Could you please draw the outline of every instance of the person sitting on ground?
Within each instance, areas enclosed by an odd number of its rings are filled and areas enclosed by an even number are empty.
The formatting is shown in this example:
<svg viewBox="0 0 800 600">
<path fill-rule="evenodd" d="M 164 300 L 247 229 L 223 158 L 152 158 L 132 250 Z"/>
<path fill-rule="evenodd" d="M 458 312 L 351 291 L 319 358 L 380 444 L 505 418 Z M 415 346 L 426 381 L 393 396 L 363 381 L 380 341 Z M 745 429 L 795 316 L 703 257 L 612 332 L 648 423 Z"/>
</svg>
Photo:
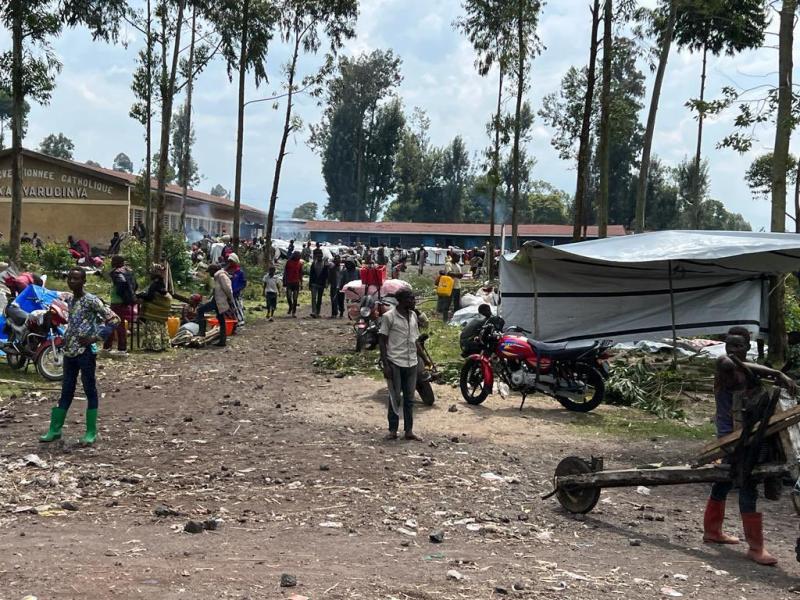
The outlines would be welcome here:
<svg viewBox="0 0 800 600">
<path fill-rule="evenodd" d="M 135 275 L 131 269 L 126 266 L 124 256 L 114 255 L 111 261 L 111 268 L 110 278 L 112 284 L 110 302 L 111 310 L 121 319 L 113 334 L 106 339 L 103 350 L 111 350 L 113 338 L 116 335 L 118 352 L 122 354 L 127 354 L 127 331 L 126 324 L 133 322 L 135 311 L 137 284 Z"/>
<path fill-rule="evenodd" d="M 141 346 L 143 350 L 154 352 L 163 352 L 169 349 L 170 343 L 167 327 L 167 321 L 169 317 L 172 298 L 166 287 L 165 278 L 166 271 L 164 266 L 159 264 L 153 264 L 150 270 L 150 283 L 147 290 L 138 293 L 137 297 L 141 303 L 139 319 L 143 324 L 143 336 Z"/>
<path fill-rule="evenodd" d="M 276 270 L 275 266 L 271 266 L 268 271 L 264 276 L 262 281 L 263 285 L 263 292 L 265 299 L 267 321 L 274 322 L 274 313 L 277 308 L 278 296 L 280 288 L 280 282 L 276 276 Z"/>
<path fill-rule="evenodd" d="M 213 281 L 213 290 L 211 300 L 200 307 L 197 312 L 196 322 L 199 327 L 199 335 L 203 337 L 206 335 L 207 324 L 205 315 L 210 312 L 215 313 L 219 326 L 219 341 L 214 345 L 225 348 L 227 339 L 226 316 L 232 309 L 234 301 L 230 278 L 219 265 L 213 264 L 206 269 Z"/>
<path fill-rule="evenodd" d="M 186 303 L 181 307 L 181 325 L 184 325 L 188 323 L 192 323 L 196 321 L 198 309 L 203 300 L 203 295 L 196 293 L 191 295 Z"/>
<path fill-rule="evenodd" d="M 746 362 L 750 343 L 750 333 L 745 327 L 736 326 L 729 329 L 725 344 L 726 354 L 717 360 L 714 384 L 716 407 L 715 421 L 718 439 L 723 437 L 742 427 L 743 415 L 742 409 L 754 405 L 764 392 L 760 382 L 761 378 L 771 379 L 794 395 L 797 388 L 795 382 L 779 371 L 758 364 Z M 762 514 L 756 511 L 757 492 L 755 482 L 749 481 L 739 491 L 739 506 L 745 537 L 749 547 L 747 557 L 758 564 L 770 566 L 777 563 L 777 559 L 764 549 Z M 727 497 L 734 485 L 731 481 L 713 483 L 704 514 L 704 530 L 703 539 L 705 543 L 736 544 L 739 540 L 722 532 Z"/>
</svg>

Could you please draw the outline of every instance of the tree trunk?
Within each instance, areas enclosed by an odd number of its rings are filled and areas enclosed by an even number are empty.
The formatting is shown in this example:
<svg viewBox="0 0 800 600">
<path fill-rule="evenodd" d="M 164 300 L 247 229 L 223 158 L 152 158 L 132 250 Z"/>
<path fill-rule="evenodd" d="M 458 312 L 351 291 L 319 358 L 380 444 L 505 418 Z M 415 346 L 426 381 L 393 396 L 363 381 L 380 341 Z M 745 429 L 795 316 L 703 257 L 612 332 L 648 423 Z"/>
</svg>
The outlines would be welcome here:
<svg viewBox="0 0 800 600">
<path fill-rule="evenodd" d="M 776 121 L 776 130 L 773 154 L 771 232 L 785 232 L 786 184 L 786 173 L 792 125 L 792 75 L 793 29 L 797 0 L 784 0 L 780 14 L 779 39 L 779 66 L 778 105 Z M 769 348 L 768 361 L 773 365 L 779 366 L 783 364 L 786 346 L 784 307 L 785 286 L 783 276 L 770 277 L 769 322 L 768 344 Z"/>
<path fill-rule="evenodd" d="M 291 130 L 291 121 L 293 102 L 294 81 L 301 40 L 298 24 L 295 20 L 295 42 L 287 80 L 288 84 L 288 93 L 283 132 L 276 162 L 272 188 L 269 203 L 267 219 L 265 252 L 267 257 L 267 268 L 275 262 L 272 251 L 272 235 L 275 209 L 278 196 L 280 178 L 283 160 L 286 153 L 286 146 Z"/>
<path fill-rule="evenodd" d="M 659 59 L 649 110 L 643 146 L 636 200 L 634 229 L 637 234 L 645 230 L 645 212 L 651 151 L 660 94 L 673 36 L 677 13 L 677 0 L 671 0 L 670 5 L 670 11 L 666 30 L 663 36 Z"/>
<path fill-rule="evenodd" d="M 12 137 L 12 154 L 11 169 L 12 191 L 9 239 L 9 258 L 12 265 L 19 267 L 23 187 L 22 182 L 23 159 L 22 154 L 22 132 L 24 109 L 23 74 L 23 35 L 22 0 L 15 0 L 13 5 L 12 24 L 12 94 L 13 98 Z"/>
<path fill-rule="evenodd" d="M 154 225 L 153 248 L 153 261 L 161 263 L 163 230 L 163 223 L 166 201 L 166 176 L 167 172 L 173 100 L 180 47 L 180 42 L 185 0 L 179 0 L 171 64 L 168 81 L 165 81 L 162 73 L 162 116 L 159 163 L 157 176 L 158 184 L 156 221 Z"/>
<path fill-rule="evenodd" d="M 704 119 L 704 110 L 701 108 L 698 115 L 698 128 L 696 148 L 694 163 L 694 174 L 692 195 L 694 204 L 695 222 L 693 226 L 696 230 L 699 227 L 700 213 L 702 202 L 700 195 L 700 172 L 702 145 L 702 139 Z M 707 54 L 707 45 L 704 44 L 703 51 L 700 94 L 700 102 L 704 102 L 704 96 L 706 80 Z"/>
<path fill-rule="evenodd" d="M 800 162 L 799 160 L 795 177 L 794 203 L 795 211 L 795 232 L 800 234 Z"/>
<path fill-rule="evenodd" d="M 612 61 L 612 38 L 613 0 L 605 0 L 604 17 L 603 58 L 603 72 L 601 98 L 601 113 L 599 151 L 600 179 L 599 183 L 598 224 L 598 238 L 606 238 L 609 216 L 609 176 L 610 114 L 610 96 Z"/>
<path fill-rule="evenodd" d="M 598 44 L 597 40 L 600 17 L 600 5 L 599 0 L 594 0 L 594 6 L 591 12 L 592 16 L 592 22 L 589 63 L 587 69 L 587 86 L 582 119 L 581 132 L 579 142 L 576 189 L 574 205 L 573 241 L 579 241 L 582 237 L 582 229 L 585 219 L 585 215 L 588 174 L 590 159 L 590 143 L 591 117 L 593 105 L 596 68 L 596 63 Z"/>
<path fill-rule="evenodd" d="M 499 183 L 500 171 L 500 123 L 502 116 L 502 99 L 504 76 L 503 64 L 499 64 L 499 75 L 497 101 L 497 107 L 494 126 L 495 132 L 491 185 L 490 220 L 489 245 L 489 252 L 486 258 L 487 270 L 489 279 L 494 278 L 494 260 L 496 208 L 497 191 Z"/>
<path fill-rule="evenodd" d="M 243 152 L 245 88 L 247 67 L 247 50 L 249 30 L 249 0 L 244 0 L 242 18 L 242 32 L 239 68 L 238 109 L 237 141 L 236 150 L 236 164 L 234 196 L 234 214 L 233 229 L 231 233 L 234 249 L 238 252 L 240 229 L 240 215 L 242 172 Z"/>
<path fill-rule="evenodd" d="M 196 24 L 197 8 L 194 7 L 192 17 L 192 27 L 190 49 L 188 63 L 188 74 L 186 104 L 186 130 L 184 138 L 184 150 L 182 158 L 182 171 L 183 175 L 180 219 L 179 222 L 179 230 L 184 237 L 185 235 L 186 206 L 188 190 L 189 171 L 191 162 L 192 101 L 194 74 L 194 61 L 196 34 Z"/>
<path fill-rule="evenodd" d="M 145 126 L 146 156 L 144 189 L 146 205 L 145 231 L 146 237 L 146 259 L 148 263 L 152 262 L 151 248 L 152 234 L 152 187 L 151 183 L 152 143 L 151 127 L 152 123 L 152 102 L 153 50 L 151 1 L 147 0 L 147 22 L 146 29 L 147 33 L 146 70 L 147 81 L 146 86 L 146 122 Z"/>
<path fill-rule="evenodd" d="M 523 10 L 522 0 L 518 0 L 517 28 L 518 40 L 517 90 L 514 131 L 513 162 L 513 174 L 512 178 L 513 184 L 512 207 L 512 250 L 516 251 L 519 247 L 518 238 L 518 216 L 520 197 L 520 155 L 521 115 L 524 87 L 526 52 L 524 35 Z"/>
</svg>

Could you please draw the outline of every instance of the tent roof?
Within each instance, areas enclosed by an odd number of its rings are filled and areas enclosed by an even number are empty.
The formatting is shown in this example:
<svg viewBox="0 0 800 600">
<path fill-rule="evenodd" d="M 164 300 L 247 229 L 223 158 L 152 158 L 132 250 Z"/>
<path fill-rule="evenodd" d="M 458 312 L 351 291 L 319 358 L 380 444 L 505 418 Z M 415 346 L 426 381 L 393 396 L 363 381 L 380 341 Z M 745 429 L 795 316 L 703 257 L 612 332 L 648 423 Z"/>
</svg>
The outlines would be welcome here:
<svg viewBox="0 0 800 600">
<path fill-rule="evenodd" d="M 524 254 L 539 260 L 564 260 L 576 262 L 623 266 L 661 267 L 671 260 L 719 267 L 727 270 L 768 273 L 792 272 L 800 269 L 800 235 L 783 233 L 671 230 L 587 241 L 557 246 L 549 246 L 534 242 L 527 242 L 523 247 Z M 523 258 L 518 255 L 517 262 Z"/>
</svg>

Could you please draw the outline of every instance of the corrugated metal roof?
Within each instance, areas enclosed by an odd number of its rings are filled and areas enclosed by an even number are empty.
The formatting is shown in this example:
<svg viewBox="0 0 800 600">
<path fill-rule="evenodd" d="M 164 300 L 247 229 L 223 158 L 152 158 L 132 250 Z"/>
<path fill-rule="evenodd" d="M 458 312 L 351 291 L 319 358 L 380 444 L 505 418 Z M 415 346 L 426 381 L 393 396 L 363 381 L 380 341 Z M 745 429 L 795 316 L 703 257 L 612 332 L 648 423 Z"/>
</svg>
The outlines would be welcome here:
<svg viewBox="0 0 800 600">
<path fill-rule="evenodd" d="M 420 235 L 418 234 L 481 236 L 488 234 L 489 224 L 393 222 L 355 222 L 333 221 L 307 221 L 303 227 L 310 232 L 375 233 Z M 530 224 L 519 224 L 518 229 L 518 235 L 524 237 L 538 236 L 555 237 L 572 237 L 573 231 L 573 225 Z M 622 236 L 626 234 L 624 227 L 620 225 L 608 225 L 608 237 Z M 597 226 L 589 226 L 587 232 L 589 236 L 596 237 L 598 233 Z M 499 236 L 501 232 L 501 226 L 495 224 L 495 235 Z M 511 225 L 506 225 L 505 230 L 507 236 L 511 234 Z"/>
</svg>

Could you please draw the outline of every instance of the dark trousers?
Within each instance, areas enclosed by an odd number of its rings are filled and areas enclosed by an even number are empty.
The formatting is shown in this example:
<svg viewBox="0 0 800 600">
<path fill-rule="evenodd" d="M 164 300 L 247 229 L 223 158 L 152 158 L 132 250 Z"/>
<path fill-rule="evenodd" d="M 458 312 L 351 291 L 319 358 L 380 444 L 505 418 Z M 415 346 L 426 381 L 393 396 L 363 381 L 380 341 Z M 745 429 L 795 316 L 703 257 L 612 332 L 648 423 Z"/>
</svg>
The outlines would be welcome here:
<svg viewBox="0 0 800 600">
<path fill-rule="evenodd" d="M 286 285 L 286 292 L 287 302 L 289 306 L 288 314 L 296 314 L 298 303 L 299 288 L 299 284 L 295 283 L 290 283 Z"/>
<path fill-rule="evenodd" d="M 275 311 L 277 307 L 278 298 L 278 294 L 274 292 L 266 292 L 266 311 L 268 316 L 273 316 Z"/>
<path fill-rule="evenodd" d="M 315 284 L 311 284 L 311 302 L 312 314 L 318 316 L 320 315 L 324 290 L 324 286 Z"/>
<path fill-rule="evenodd" d="M 331 317 L 339 316 L 343 316 L 345 303 L 344 300 L 344 293 L 336 286 L 330 286 L 331 311 Z"/>
<path fill-rule="evenodd" d="M 199 327 L 199 336 L 205 336 L 207 327 L 206 314 L 214 312 L 219 323 L 219 339 L 218 343 L 223 346 L 226 342 L 226 328 L 225 317 L 219 311 L 215 300 L 212 300 L 200 306 L 197 311 L 197 316 L 195 320 Z"/>
<path fill-rule="evenodd" d="M 756 512 L 758 493 L 755 483 L 751 483 L 739 489 L 738 500 L 739 498 L 739 508 L 741 513 L 751 513 Z M 718 501 L 726 501 L 727 496 L 733 488 L 733 482 L 718 482 L 711 485 L 711 498 Z"/>
<path fill-rule="evenodd" d="M 74 398 L 78 376 L 80 375 L 82 384 L 88 403 L 87 409 L 98 409 L 98 394 L 96 384 L 96 356 L 88 347 L 83 353 L 75 357 L 64 356 L 62 388 L 58 406 L 64 410 L 68 410 Z"/>
<path fill-rule="evenodd" d="M 389 432 L 397 432 L 399 427 L 399 406 L 402 401 L 404 428 L 405 433 L 413 432 L 413 404 L 416 387 L 417 375 L 417 366 L 403 367 L 390 363 L 392 371 L 392 379 L 387 381 L 390 396 L 388 410 Z"/>
</svg>

